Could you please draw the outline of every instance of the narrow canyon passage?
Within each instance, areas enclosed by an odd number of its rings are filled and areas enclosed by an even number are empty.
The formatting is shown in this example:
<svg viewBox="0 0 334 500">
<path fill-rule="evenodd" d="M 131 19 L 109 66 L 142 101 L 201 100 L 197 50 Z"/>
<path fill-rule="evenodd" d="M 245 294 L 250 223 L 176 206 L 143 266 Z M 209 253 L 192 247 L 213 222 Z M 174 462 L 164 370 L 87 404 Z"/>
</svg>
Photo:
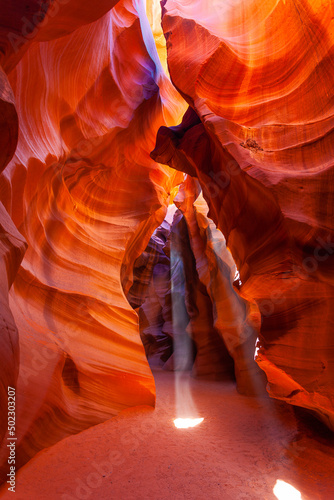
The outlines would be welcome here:
<svg viewBox="0 0 334 500">
<path fill-rule="evenodd" d="M 126 410 L 113 419 L 67 438 L 50 448 L 42 451 L 18 472 L 16 500 L 69 500 L 73 499 L 130 500 L 274 500 L 278 498 L 282 500 L 328 500 L 332 498 L 334 465 L 333 440 L 320 424 L 312 427 L 302 423 L 291 406 L 268 398 L 252 398 L 239 395 L 232 381 L 201 381 L 191 378 L 187 372 L 177 373 L 154 371 L 157 389 L 157 409 L 142 406 Z M 182 394 L 189 392 L 198 416 L 205 419 L 199 426 L 188 429 L 176 429 L 173 422 L 178 413 L 175 390 L 175 377 L 179 377 Z M 300 492 L 301 496 L 289 496 L 289 490 L 284 490 L 278 497 L 272 492 L 278 480 L 292 486 Z M 12 498 L 11 493 L 2 488 L 0 498 Z"/>
<path fill-rule="evenodd" d="M 20 0 L 2 1 L 0 24 L 0 497 L 24 500 L 145 500 L 301 500 L 334 500 L 334 15 L 333 0 Z M 173 424 L 181 416 L 200 420 L 195 427 L 180 429 Z"/>
</svg>

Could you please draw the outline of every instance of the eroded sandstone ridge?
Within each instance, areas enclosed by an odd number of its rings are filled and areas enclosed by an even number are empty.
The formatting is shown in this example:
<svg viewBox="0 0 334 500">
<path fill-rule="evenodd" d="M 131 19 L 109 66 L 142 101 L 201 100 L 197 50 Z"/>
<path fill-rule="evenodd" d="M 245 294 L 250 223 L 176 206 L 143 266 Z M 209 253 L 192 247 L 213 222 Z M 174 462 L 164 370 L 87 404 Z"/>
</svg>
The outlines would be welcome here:
<svg viewBox="0 0 334 500">
<path fill-rule="evenodd" d="M 160 130 L 153 158 L 198 178 L 210 209 L 209 215 L 222 231 L 240 272 L 242 296 L 251 302 L 255 301 L 262 316 L 260 339 L 257 362 L 267 375 L 269 395 L 313 411 L 334 430 L 333 396 L 334 358 L 333 255 L 334 251 L 333 216 L 333 99 L 334 39 L 332 1 L 314 2 L 310 0 L 209 2 L 184 2 L 180 0 L 163 0 L 163 23 L 167 44 L 169 69 L 173 83 L 190 105 L 181 125 L 175 128 Z"/>
<path fill-rule="evenodd" d="M 10 216 L 29 245 L 10 294 L 10 307 L 19 331 L 20 349 L 20 370 L 17 385 L 17 467 L 42 448 L 49 446 L 64 436 L 109 418 L 123 408 L 139 404 L 155 405 L 155 385 L 139 336 L 138 318 L 125 296 L 132 283 L 133 262 L 142 252 L 154 230 L 164 219 L 171 193 L 184 176 L 168 167 L 156 164 L 150 157 L 159 126 L 177 124 L 185 110 L 185 104 L 162 69 L 143 2 L 124 0 L 111 10 L 116 2 L 65 2 L 53 2 L 52 10 L 46 10 L 44 21 L 36 26 L 34 36 L 27 36 L 25 41 L 4 35 L 5 55 L 3 65 L 8 74 L 2 77 L 1 111 L 9 136 L 1 135 L 3 161 L 15 154 L 0 178 L 1 199 L 6 210 L 2 223 L 8 239 L 2 243 L 6 267 L 1 271 L 11 285 L 25 246 L 24 240 L 8 220 Z M 9 374 L 2 377 L 1 406 L 4 402 L 6 385 L 14 385 L 18 367 L 18 347 L 13 325 L 12 350 L 2 367 Z M 9 33 L 22 37 L 21 16 L 34 23 L 34 11 L 24 15 L 21 8 L 9 10 Z M 9 311 L 5 319 L 10 329 L 11 317 Z M 17 119 L 19 124 L 19 136 L 16 151 Z M 8 287 L 3 289 L 5 302 Z"/>
<path fill-rule="evenodd" d="M 8 291 L 12 284 L 24 254 L 26 247 L 25 240 L 17 230 L 1 202 L 0 203 L 0 442 L 3 438 L 7 429 L 7 405 L 8 387 L 15 387 L 19 368 L 19 346 L 17 330 L 13 316 L 9 306 Z M 14 153 L 17 144 L 18 128 L 18 121 L 13 93 L 6 76 L 0 67 L 0 172 L 4 169 Z"/>
<path fill-rule="evenodd" d="M 63 437 L 109 418 L 121 409 L 138 404 L 155 405 L 155 386 L 139 334 L 138 315 L 140 288 L 151 284 L 147 269 L 132 279 L 145 248 L 148 253 L 145 266 L 157 250 L 162 258 L 153 284 L 167 333 L 191 338 L 198 350 L 192 372 L 199 377 L 222 373 L 234 367 L 239 391 L 257 393 L 265 372 L 270 395 L 313 411 L 334 430 L 333 396 L 334 360 L 333 253 L 333 123 L 333 9 L 330 1 L 286 0 L 183 1 L 129 0 L 44 0 L 0 2 L 0 306 L 0 437 L 5 436 L 7 386 L 17 387 L 17 466 Z M 149 256 L 150 237 L 165 219 L 167 208 L 173 199 L 179 210 L 170 228 L 170 247 L 165 249 L 170 272 L 165 269 L 166 260 L 156 247 Z M 152 305 L 146 307 L 147 330 L 156 328 Z M 171 289 L 180 299 L 175 323 L 169 294 Z M 253 360 L 256 341 L 257 357 L 260 372 Z M 174 358 L 167 362 L 173 369 L 179 362 Z M 241 278 L 232 284 L 237 267 Z M 7 449 L 2 449 L 2 460 L 7 460 Z"/>
<path fill-rule="evenodd" d="M 188 175 L 185 182 L 180 186 L 179 192 L 174 201 L 184 215 L 189 235 L 189 242 L 195 263 L 196 277 L 191 284 L 191 294 L 194 304 L 191 330 L 198 349 L 195 370 L 197 374 L 214 372 L 214 370 L 225 372 L 233 358 L 234 371 L 239 392 L 249 395 L 261 393 L 263 388 L 263 374 L 254 361 L 254 351 L 259 329 L 260 318 L 256 306 L 240 297 L 237 289 L 239 282 L 236 265 L 226 245 L 226 241 L 223 235 L 208 216 L 208 207 L 200 190 L 198 181 Z"/>
</svg>

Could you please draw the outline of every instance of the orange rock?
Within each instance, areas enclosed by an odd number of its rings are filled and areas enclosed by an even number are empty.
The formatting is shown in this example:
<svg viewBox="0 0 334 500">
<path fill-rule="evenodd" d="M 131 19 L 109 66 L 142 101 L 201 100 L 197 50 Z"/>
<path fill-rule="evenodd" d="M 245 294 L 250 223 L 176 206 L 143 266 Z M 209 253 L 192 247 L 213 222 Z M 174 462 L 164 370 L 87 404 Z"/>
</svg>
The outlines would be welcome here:
<svg viewBox="0 0 334 500">
<path fill-rule="evenodd" d="M 0 329 L 0 444 L 5 434 L 8 426 L 8 391 L 10 387 L 11 397 L 15 392 L 19 366 L 19 347 L 17 330 L 13 316 L 9 306 L 8 292 L 15 278 L 26 248 L 26 242 L 13 223 L 0 200 Z M 0 172 L 4 169 L 13 156 L 17 144 L 18 132 L 18 119 L 15 107 L 15 101 L 12 90 L 6 76 L 0 66 Z M 11 400 L 15 405 L 15 396 Z M 15 413 L 9 416 L 15 419 Z"/>
<path fill-rule="evenodd" d="M 0 443 L 2 440 L 8 427 L 8 386 L 15 389 L 19 367 L 19 346 L 17 329 L 8 301 L 8 291 L 11 286 L 24 254 L 26 247 L 25 240 L 17 230 L 11 220 L 1 202 L 0 204 L 0 321 L 0 378 L 1 382 L 0 387 Z"/>
<path fill-rule="evenodd" d="M 165 0 L 163 4 L 163 27 L 167 41 L 168 63 L 172 81 L 192 107 L 185 116 L 181 126 L 169 130 L 161 129 L 152 157 L 198 178 L 209 206 L 209 215 L 222 231 L 240 272 L 242 284 L 241 295 L 251 302 L 255 301 L 262 316 L 258 362 L 268 376 L 270 395 L 312 410 L 334 429 L 333 390 L 332 386 L 334 346 L 332 338 L 333 309 L 333 262 L 334 244 L 332 180 L 333 176 L 333 79 L 334 35 L 331 27 L 332 13 L 331 2 L 311 2 L 306 0 L 296 3 L 291 0 L 262 2 L 248 1 L 203 3 L 200 10 L 197 3 Z"/>
<path fill-rule="evenodd" d="M 126 0 L 102 17 L 100 16 L 116 2 L 100 2 L 97 9 L 80 4 L 80 16 L 73 2 L 61 8 L 59 24 L 50 21 L 31 44 L 8 76 L 14 91 L 20 126 L 19 140 L 15 156 L 0 179 L 1 190 L 5 193 L 6 208 L 28 241 L 28 250 L 12 289 L 10 303 L 20 334 L 20 372 L 18 381 L 17 444 L 17 467 L 21 465 L 42 448 L 51 445 L 63 437 L 109 418 L 123 408 L 140 404 L 155 405 L 155 386 L 139 335 L 138 318 L 125 296 L 132 284 L 132 271 L 135 260 L 143 251 L 154 229 L 163 221 L 173 188 L 183 177 L 168 167 L 157 165 L 149 156 L 159 126 L 176 124 L 184 110 L 184 104 L 164 73 L 154 48 L 154 39 L 142 9 L 137 11 L 135 2 Z M 70 26 L 76 28 L 73 34 L 67 34 Z"/>
<path fill-rule="evenodd" d="M 57 440 L 109 418 L 123 408 L 139 404 L 155 405 L 155 385 L 139 335 L 138 318 L 127 299 L 133 286 L 133 265 L 146 247 L 155 228 L 161 224 L 185 173 L 198 179 L 210 212 L 198 196 L 198 186 L 188 178 L 185 197 L 175 197 L 187 220 L 174 243 L 190 264 L 186 277 L 195 290 L 185 298 L 199 354 L 195 371 L 206 375 L 222 361 L 214 350 L 220 342 L 224 361 L 233 356 L 239 389 L 247 392 L 260 378 L 253 361 L 257 327 L 260 331 L 256 361 L 267 375 L 269 395 L 314 411 L 334 430 L 333 389 L 333 256 L 334 252 L 333 203 L 333 49 L 332 10 L 329 0 L 205 2 L 162 1 L 163 25 L 168 53 L 168 66 L 174 86 L 166 75 L 166 63 L 157 3 L 128 0 L 102 0 L 94 4 L 88 0 L 18 1 L 3 8 L 0 32 L 0 254 L 1 348 L 0 437 L 5 433 L 6 386 L 16 384 L 18 369 L 18 326 L 20 347 L 20 370 L 17 385 L 17 467 Z M 239 296 L 231 285 L 234 265 L 211 219 L 222 232 L 241 276 Z M 220 334 L 216 343 L 206 336 L 205 323 Z M 186 109 L 177 88 L 190 106 L 180 126 L 175 126 Z M 150 155 L 160 126 L 155 152 Z M 7 449 L 2 449 L 2 460 L 7 461 Z M 28 249 L 16 276 L 27 243 Z"/>
<path fill-rule="evenodd" d="M 258 334 L 258 325 L 252 316 L 253 306 L 239 296 L 237 291 L 232 285 L 236 275 L 236 266 L 230 253 L 226 247 L 226 242 L 223 235 L 208 216 L 208 207 L 201 193 L 198 182 L 188 175 L 186 181 L 181 187 L 178 195 L 175 199 L 175 203 L 184 214 L 188 226 L 190 242 L 193 254 L 196 260 L 196 267 L 200 284 L 204 287 L 210 299 L 214 330 L 223 342 L 234 362 L 234 368 L 239 392 L 246 394 L 258 394 L 264 391 L 263 376 L 254 361 L 254 348 Z M 212 349 L 216 356 L 224 353 L 224 347 L 214 346 L 213 338 L 203 327 L 202 332 L 203 340 L 207 338 L 207 345 L 212 345 Z M 229 366 L 228 358 L 221 359 L 220 364 L 222 370 L 224 365 Z"/>
<path fill-rule="evenodd" d="M 81 27 L 97 20 L 104 15 L 116 4 L 119 0 L 101 0 L 94 6 L 87 0 L 30 0 L 28 5 L 25 0 L 19 0 L 9 3 L 4 0 L 0 0 L 1 14 L 0 41 L 0 62 L 7 74 L 11 72 L 18 63 L 34 41 L 48 41 L 63 37 Z"/>
<path fill-rule="evenodd" d="M 18 119 L 15 107 L 15 100 L 12 89 L 4 72 L 0 66 L 0 174 L 11 159 L 16 149 L 18 137 Z"/>
</svg>

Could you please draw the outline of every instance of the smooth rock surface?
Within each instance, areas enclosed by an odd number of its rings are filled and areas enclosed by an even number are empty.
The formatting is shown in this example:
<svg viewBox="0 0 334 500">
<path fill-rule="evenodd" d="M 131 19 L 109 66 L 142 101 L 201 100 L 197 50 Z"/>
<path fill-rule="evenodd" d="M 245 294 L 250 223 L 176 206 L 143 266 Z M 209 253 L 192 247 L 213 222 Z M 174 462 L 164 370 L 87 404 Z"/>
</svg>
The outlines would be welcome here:
<svg viewBox="0 0 334 500">
<path fill-rule="evenodd" d="M 183 2 L 179 0 L 164 0 L 163 5 L 163 27 L 167 42 L 168 63 L 172 81 L 191 106 L 180 127 L 160 130 L 153 158 L 198 178 L 209 206 L 209 215 L 223 233 L 240 273 L 242 284 L 240 292 L 249 302 L 256 303 L 262 319 L 257 362 L 267 375 L 269 392 L 272 396 L 315 412 L 330 428 L 334 430 L 333 385 L 334 372 L 333 303 L 334 236 L 333 175 L 333 78 L 334 36 L 332 26 L 332 6 L 330 1 L 319 2 L 286 0 L 262 2 L 241 0 L 234 2 Z"/>
<path fill-rule="evenodd" d="M 172 191 L 183 177 L 168 167 L 158 165 L 149 157 L 159 126 L 176 124 L 184 112 L 185 105 L 165 74 L 158 57 L 153 36 L 142 2 L 124 0 L 104 15 L 116 2 L 100 2 L 97 11 L 91 3 L 80 4 L 80 16 L 77 2 L 64 3 L 59 12 L 36 36 L 13 69 L 8 72 L 8 80 L 12 88 L 19 122 L 19 138 L 15 155 L 1 176 L 0 182 L 3 204 L 28 243 L 28 249 L 11 291 L 10 304 L 19 331 L 20 347 L 20 370 L 17 388 L 17 468 L 28 460 L 37 452 L 66 436 L 103 421 L 126 407 L 140 404 L 155 405 L 155 385 L 139 335 L 138 318 L 125 296 L 132 284 L 132 271 L 135 260 L 143 252 L 154 229 L 163 221 Z M 2 448 L 2 461 L 7 462 L 7 449 Z"/>
</svg>

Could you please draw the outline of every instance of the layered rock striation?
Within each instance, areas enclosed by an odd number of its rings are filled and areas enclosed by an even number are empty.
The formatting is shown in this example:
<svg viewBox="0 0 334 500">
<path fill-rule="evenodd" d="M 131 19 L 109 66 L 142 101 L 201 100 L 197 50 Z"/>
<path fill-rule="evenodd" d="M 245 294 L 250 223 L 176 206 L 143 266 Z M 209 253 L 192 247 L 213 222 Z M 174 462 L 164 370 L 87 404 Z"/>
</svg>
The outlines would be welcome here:
<svg viewBox="0 0 334 500">
<path fill-rule="evenodd" d="M 263 381 L 253 359 L 257 341 L 256 361 L 267 377 L 269 395 L 312 411 L 334 430 L 333 256 L 334 252 L 333 203 L 333 76 L 334 60 L 333 9 L 330 1 L 315 2 L 308 0 L 211 2 L 162 0 L 162 33 L 159 3 L 145 0 L 102 0 L 96 5 L 86 0 L 20 1 L 1 3 L 0 44 L 0 407 L 0 439 L 5 436 L 8 385 L 17 390 L 17 467 L 57 440 L 111 417 L 124 408 L 139 404 L 155 405 L 155 385 L 140 337 L 137 310 L 143 325 L 142 338 L 165 334 L 163 358 L 170 369 L 192 364 L 195 376 L 224 376 L 234 368 L 240 392 L 257 392 Z M 174 198 L 179 210 L 167 229 L 166 242 L 155 229 L 161 225 Z M 171 338 L 180 340 L 181 351 L 194 342 L 196 358 L 171 356 Z M 176 199 L 176 189 L 184 180 L 184 173 L 189 174 Z M 1 459 L 6 464 L 8 450 L 2 447 Z M 238 268 L 241 282 L 231 284 Z M 8 473 L 4 465 L 1 478 Z"/>
<path fill-rule="evenodd" d="M 124 0 L 111 10 L 115 2 L 100 2 L 98 8 L 86 2 L 80 4 L 79 15 L 77 2 L 59 2 L 59 12 L 41 27 L 14 58 L 8 55 L 6 70 L 16 107 L 9 92 L 3 98 L 14 133 L 18 115 L 19 136 L 16 152 L 0 178 L 1 199 L 8 213 L 27 241 L 28 248 L 10 294 L 10 307 L 19 330 L 20 352 L 20 368 L 17 386 L 17 467 L 21 465 L 41 449 L 68 435 L 109 418 L 124 408 L 139 404 L 155 405 L 154 382 L 139 335 L 138 317 L 125 297 L 133 282 L 132 273 L 135 260 L 143 252 L 153 231 L 164 219 L 171 194 L 183 176 L 167 167 L 155 163 L 149 156 L 159 126 L 176 124 L 184 112 L 184 103 L 165 74 L 158 58 L 153 35 L 142 2 Z M 13 383 L 19 365 L 16 345 L 9 382 Z M 16 260 L 6 257 L 13 277 L 20 258 L 16 254 Z M 6 462 L 7 450 L 3 449 L 3 458 Z M 20 251 L 25 245 L 21 237 Z"/>
<path fill-rule="evenodd" d="M 281 1 L 258 2 L 241 0 L 236 2 L 186 3 L 176 0 L 164 0 L 163 5 L 163 27 L 167 43 L 169 69 L 173 83 L 190 105 L 180 127 L 160 130 L 153 158 L 198 178 L 209 206 L 209 215 L 223 232 L 240 273 L 242 296 L 251 302 L 255 302 L 261 315 L 260 341 L 256 359 L 268 378 L 269 395 L 315 412 L 330 428 L 334 429 L 333 396 L 333 365 L 334 348 L 332 330 L 333 318 L 333 195 L 333 61 L 334 51 L 331 2 Z"/>
<path fill-rule="evenodd" d="M 199 332 L 196 336 L 196 343 L 202 346 L 198 353 L 197 362 L 204 365 L 202 369 L 198 368 L 199 372 L 203 371 L 214 372 L 214 366 L 223 373 L 234 369 L 239 392 L 250 395 L 263 393 L 264 377 L 254 361 L 254 351 L 258 335 L 260 319 L 256 306 L 240 297 L 238 289 L 240 281 L 235 263 L 227 247 L 224 236 L 208 216 L 208 206 L 202 195 L 198 181 L 188 175 L 185 182 L 181 186 L 178 194 L 174 201 L 184 215 L 188 230 L 191 250 L 194 256 L 197 278 L 197 284 L 191 287 L 192 293 L 202 295 L 207 307 L 201 301 L 197 304 L 196 311 L 199 316 L 203 315 Z M 205 310 L 211 319 L 205 316 Z"/>
</svg>

